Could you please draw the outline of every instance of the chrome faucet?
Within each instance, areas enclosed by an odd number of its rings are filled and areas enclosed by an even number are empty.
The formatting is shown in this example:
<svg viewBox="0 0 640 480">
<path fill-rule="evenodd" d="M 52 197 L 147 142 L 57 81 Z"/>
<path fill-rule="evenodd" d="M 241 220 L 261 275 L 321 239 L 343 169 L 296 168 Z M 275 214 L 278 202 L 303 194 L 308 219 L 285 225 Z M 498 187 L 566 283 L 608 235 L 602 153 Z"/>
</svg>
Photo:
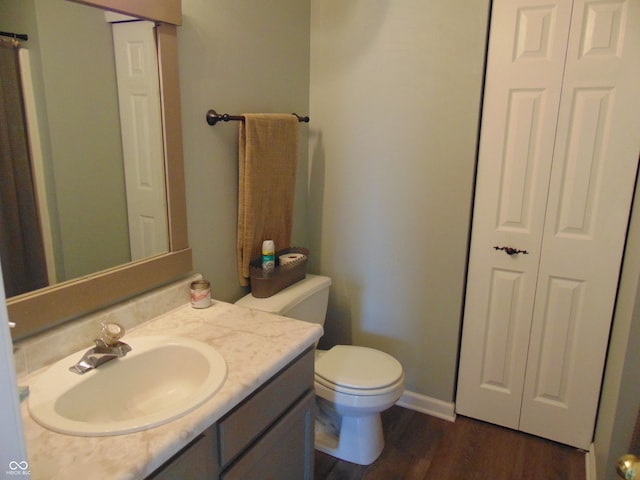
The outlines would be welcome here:
<svg viewBox="0 0 640 480">
<path fill-rule="evenodd" d="M 132 350 L 130 346 L 125 343 L 120 341 L 125 331 L 123 327 L 116 323 L 103 323 L 101 331 L 102 335 L 101 338 L 94 340 L 95 346 L 86 352 L 77 364 L 69 368 L 70 371 L 79 374 L 83 374 L 100 366 L 101 365 L 114 359 L 123 357 Z"/>
</svg>

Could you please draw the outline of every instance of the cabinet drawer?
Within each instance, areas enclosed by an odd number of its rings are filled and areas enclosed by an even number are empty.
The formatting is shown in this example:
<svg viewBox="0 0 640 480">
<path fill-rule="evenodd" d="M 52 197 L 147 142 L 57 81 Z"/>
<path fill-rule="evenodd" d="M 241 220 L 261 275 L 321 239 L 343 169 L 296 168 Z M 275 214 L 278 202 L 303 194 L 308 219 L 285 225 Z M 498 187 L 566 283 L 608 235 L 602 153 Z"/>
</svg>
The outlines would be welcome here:
<svg viewBox="0 0 640 480">
<path fill-rule="evenodd" d="M 286 479 L 305 480 L 311 480 L 313 476 L 314 428 L 314 417 L 313 413 L 315 394 L 309 390 L 306 395 L 282 417 L 280 421 L 275 425 L 256 443 L 227 471 L 221 476 L 221 480 L 282 480 Z"/>
<path fill-rule="evenodd" d="M 268 383 L 235 409 L 218 423 L 218 434 L 220 449 L 220 465 L 226 465 L 230 462 L 273 423 L 299 398 L 308 390 L 313 388 L 314 376 L 314 349 L 309 349 L 285 369 L 280 372 Z"/>
<path fill-rule="evenodd" d="M 220 470 L 215 460 L 216 442 L 215 432 L 211 429 L 208 429 L 159 468 L 150 476 L 145 480 L 172 480 L 176 479 L 187 480 L 201 480 L 207 478 L 217 478 Z"/>
</svg>

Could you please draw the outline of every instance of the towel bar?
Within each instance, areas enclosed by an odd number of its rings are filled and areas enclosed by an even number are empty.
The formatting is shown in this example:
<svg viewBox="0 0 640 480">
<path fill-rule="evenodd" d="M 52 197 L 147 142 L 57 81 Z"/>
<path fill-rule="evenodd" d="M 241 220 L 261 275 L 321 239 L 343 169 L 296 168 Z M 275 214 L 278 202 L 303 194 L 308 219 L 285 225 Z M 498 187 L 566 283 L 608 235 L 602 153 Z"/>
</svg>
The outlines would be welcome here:
<svg viewBox="0 0 640 480">
<path fill-rule="evenodd" d="M 215 110 L 212 109 L 207 112 L 206 116 L 206 120 L 209 125 L 214 126 L 220 121 L 228 122 L 229 121 L 244 121 L 245 117 L 241 115 L 218 114 Z M 291 114 L 296 116 L 299 122 L 308 123 L 310 120 L 308 116 L 300 116 L 295 113 Z"/>
<path fill-rule="evenodd" d="M 4 36 L 16 39 L 27 41 L 28 39 L 28 35 L 26 34 L 20 34 L 9 32 L 0 31 L 0 36 Z"/>
</svg>

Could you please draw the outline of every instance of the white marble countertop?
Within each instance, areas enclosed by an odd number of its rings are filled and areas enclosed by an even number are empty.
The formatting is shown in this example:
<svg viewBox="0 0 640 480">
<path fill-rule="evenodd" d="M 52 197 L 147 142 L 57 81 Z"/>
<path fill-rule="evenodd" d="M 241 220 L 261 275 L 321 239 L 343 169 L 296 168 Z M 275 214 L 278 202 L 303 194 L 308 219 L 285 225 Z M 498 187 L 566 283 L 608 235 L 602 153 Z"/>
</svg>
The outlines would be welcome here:
<svg viewBox="0 0 640 480">
<path fill-rule="evenodd" d="M 44 428 L 30 418 L 26 400 L 22 404 L 22 413 L 31 479 L 142 479 L 152 472 L 235 406 L 316 341 L 323 334 L 320 326 L 248 309 L 215 300 L 207 309 L 193 309 L 189 304 L 185 305 L 129 330 L 124 339 L 135 336 L 158 335 L 193 338 L 210 344 L 222 354 L 228 364 L 228 376 L 221 390 L 195 410 L 178 419 L 164 425 L 136 433 L 106 437 L 78 437 L 55 433 Z M 21 384 L 28 384 L 40 371 L 21 379 Z"/>
</svg>

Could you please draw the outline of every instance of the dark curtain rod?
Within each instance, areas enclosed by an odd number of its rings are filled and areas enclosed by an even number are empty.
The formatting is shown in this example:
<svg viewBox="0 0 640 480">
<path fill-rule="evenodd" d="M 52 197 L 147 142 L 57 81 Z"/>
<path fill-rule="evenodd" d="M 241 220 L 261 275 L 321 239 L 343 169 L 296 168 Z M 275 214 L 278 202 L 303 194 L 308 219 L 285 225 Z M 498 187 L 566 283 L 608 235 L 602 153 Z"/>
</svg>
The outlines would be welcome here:
<svg viewBox="0 0 640 480">
<path fill-rule="evenodd" d="M 228 122 L 229 121 L 244 121 L 245 117 L 241 115 L 218 114 L 215 110 L 212 109 L 207 112 L 206 116 L 206 120 L 209 125 L 214 126 L 220 121 Z M 296 116 L 299 122 L 308 123 L 310 120 L 308 116 L 300 116 L 294 113 L 292 115 Z"/>
<path fill-rule="evenodd" d="M 0 36 L 4 36 L 22 40 L 27 41 L 28 39 L 28 35 L 26 34 L 19 34 L 7 32 L 0 31 Z"/>
</svg>

